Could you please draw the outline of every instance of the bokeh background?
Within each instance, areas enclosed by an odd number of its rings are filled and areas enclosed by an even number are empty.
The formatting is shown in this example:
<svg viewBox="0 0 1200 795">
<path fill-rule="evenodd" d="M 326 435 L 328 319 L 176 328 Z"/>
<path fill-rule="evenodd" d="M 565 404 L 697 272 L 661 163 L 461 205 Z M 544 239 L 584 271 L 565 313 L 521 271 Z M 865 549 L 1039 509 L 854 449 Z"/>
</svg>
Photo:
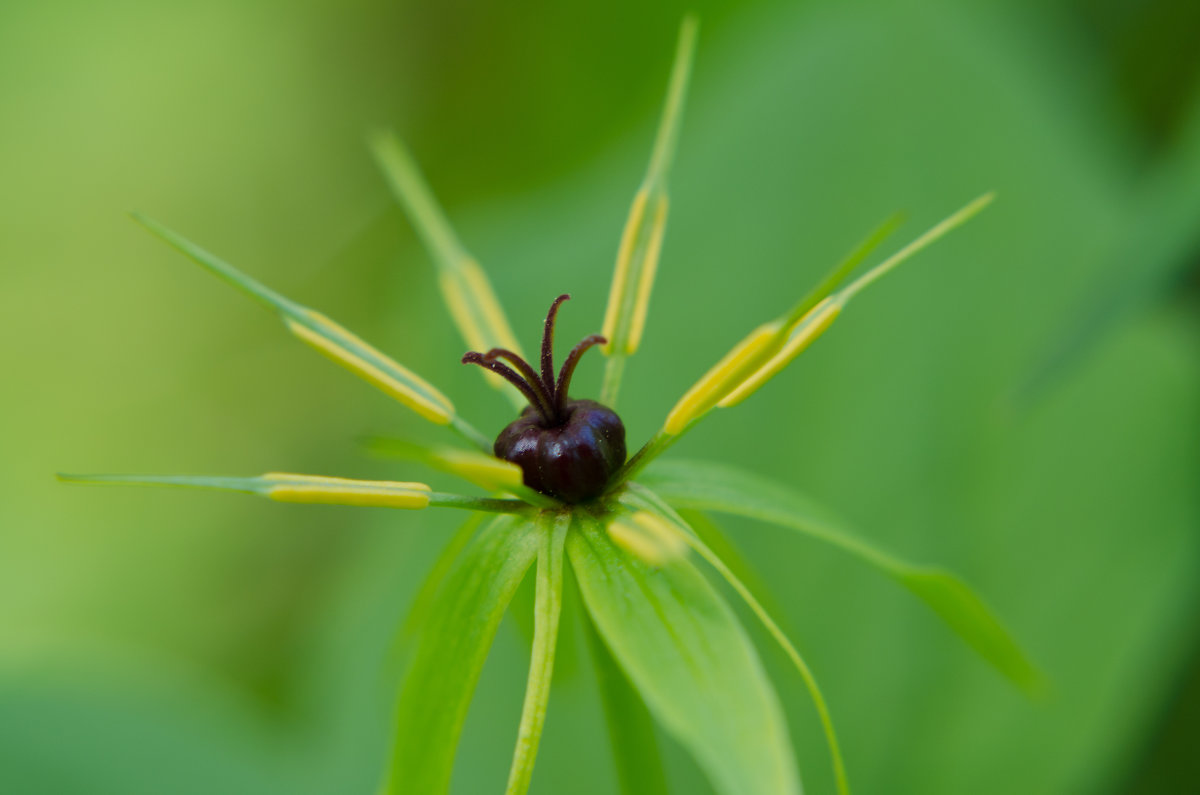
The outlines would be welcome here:
<svg viewBox="0 0 1200 795">
<path fill-rule="evenodd" d="M 796 485 L 839 511 L 886 549 L 961 572 L 996 607 L 1055 684 L 1048 700 L 1030 703 L 976 658 L 915 600 L 854 560 L 772 528 L 730 521 L 727 528 L 760 571 L 827 691 L 858 793 L 1178 793 L 1200 791 L 1200 331 L 1196 272 L 1200 245 L 1200 6 L 1190 0 L 941 3 L 937 2 L 534 2 L 5 0 L 0 9 L 0 791 L 7 793 L 372 793 L 384 761 L 397 670 L 405 656 L 392 631 L 458 516 L 284 505 L 224 494 L 68 488 L 53 481 L 57 470 L 254 474 L 271 469 L 419 479 L 424 472 L 364 455 L 359 439 L 368 432 L 437 439 L 415 416 L 287 338 L 274 319 L 126 221 L 126 210 L 145 210 L 285 293 L 335 316 L 444 388 L 481 427 L 500 429 L 510 409 L 456 361 L 463 350 L 438 299 L 430 264 L 365 153 L 368 130 L 394 126 L 411 144 L 470 247 L 481 257 L 527 346 L 551 297 L 567 290 L 562 339 L 598 330 L 620 227 L 647 158 L 679 21 L 687 7 L 702 17 L 701 43 L 673 181 L 673 212 L 644 347 L 631 364 L 620 408 L 634 441 L 649 436 L 679 393 L 748 328 L 783 309 L 874 224 L 897 208 L 911 216 L 899 242 L 988 188 L 1000 193 L 994 208 L 862 297 L 832 333 L 743 410 L 719 416 L 677 447 L 678 456 L 722 459 Z M 568 626 L 533 792 L 610 793 L 615 786 L 592 676 Z M 455 793 L 498 792 L 512 751 L 528 653 L 519 620 L 502 629 L 471 711 L 456 770 Z M 784 700 L 809 792 L 831 792 L 826 754 L 810 704 L 784 660 L 761 644 Z M 680 793 L 708 791 L 695 766 L 668 742 L 669 775 Z M 598 360 L 581 368 L 581 394 L 599 383 Z"/>
</svg>

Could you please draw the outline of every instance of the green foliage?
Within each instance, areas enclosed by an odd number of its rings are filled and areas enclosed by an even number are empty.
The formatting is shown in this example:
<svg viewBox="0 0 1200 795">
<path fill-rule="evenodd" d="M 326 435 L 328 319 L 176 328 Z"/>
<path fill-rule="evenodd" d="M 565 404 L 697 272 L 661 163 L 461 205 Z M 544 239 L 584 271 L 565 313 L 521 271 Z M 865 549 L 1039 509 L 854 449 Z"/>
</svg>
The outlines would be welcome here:
<svg viewBox="0 0 1200 795">
<path fill-rule="evenodd" d="M 618 664 L 597 632 L 590 618 L 584 616 L 584 630 L 591 657 L 604 710 L 609 740 L 615 764 L 620 795 L 665 795 L 669 792 L 653 722 L 644 702 Z"/>
<path fill-rule="evenodd" d="M 397 707 L 390 773 L 383 791 L 395 795 L 418 793 L 432 795 L 448 792 L 457 743 L 473 693 L 497 629 L 509 601 L 542 547 L 537 527 L 526 520 L 499 518 L 484 528 L 460 558 L 443 585 L 402 686 Z"/>
<path fill-rule="evenodd" d="M 567 550 L 586 605 L 601 637 L 664 728 L 692 753 L 721 795 L 784 795 L 801 791 L 780 704 L 751 643 L 727 604 L 687 559 L 678 559 L 656 570 L 620 551 L 596 524 L 586 523 L 568 537 Z"/>
<path fill-rule="evenodd" d="M 945 621 L 947 625 L 1007 677 L 1032 695 L 1045 687 L 1040 674 L 996 616 L 970 588 L 950 572 L 913 565 L 879 549 L 844 528 L 844 524 L 796 490 L 722 464 L 691 461 L 659 461 L 641 479 L 669 503 L 678 508 L 717 511 L 751 518 L 785 527 L 836 546 L 884 572 L 920 598 Z"/>
<path fill-rule="evenodd" d="M 541 6 L 540 13 L 458 6 L 203 3 L 58 6 L 17 1 L 0 10 L 0 169 L 11 189 L 0 196 L 0 314 L 6 324 L 0 438 L 0 791 L 47 793 L 370 793 L 384 758 L 394 684 L 378 677 L 387 639 L 458 517 L 270 505 L 257 500 L 62 489 L 49 474 L 61 467 L 260 472 L 277 467 L 409 480 L 415 466 L 361 460 L 346 440 L 374 431 L 409 436 L 417 418 L 329 373 L 252 312 L 119 221 L 131 205 L 180 221 L 215 250 L 237 252 L 267 284 L 320 305 L 448 391 L 489 436 L 512 412 L 463 370 L 424 256 L 358 144 L 380 124 L 403 132 L 515 318 L 539 311 L 548 296 L 568 289 L 599 324 L 619 225 L 652 133 L 678 11 L 665 5 Z M 1001 198 L 983 219 L 860 299 L 854 317 L 738 413 L 726 412 L 680 446 L 681 452 L 747 465 L 845 512 L 881 546 L 960 570 L 995 605 L 1053 678 L 1055 699 L 1029 705 L 895 590 L 852 561 L 768 532 L 736 536 L 798 629 L 835 709 L 857 791 L 899 793 L 1120 792 L 1145 748 L 1160 745 L 1161 719 L 1196 633 L 1196 412 L 1200 383 L 1188 270 L 1195 237 L 1194 129 L 1163 130 L 1152 146 L 1111 77 L 1111 62 L 1077 5 L 812 4 L 702 2 L 705 33 L 672 180 L 672 221 L 641 354 L 628 363 L 620 409 L 639 440 L 721 349 L 803 290 L 873 221 L 903 207 L 919 227 L 957 200 L 994 187 Z M 507 771 L 528 661 L 521 644 L 501 629 L 463 735 L 455 792 L 492 792 Z M 597 703 L 571 680 L 557 694 L 531 792 L 612 795 Z M 1130 53 L 1167 52 L 1137 24 L 1162 4 L 1112 11 Z M 705 792 L 695 767 L 669 742 L 661 750 L 677 791 Z M 1195 69 L 1154 57 L 1177 86 L 1178 118 L 1199 107 L 1182 80 Z M 818 732 L 799 722 L 792 729 L 800 759 L 820 759 Z M 807 792 L 833 791 L 825 765 L 805 763 Z M 807 714 L 802 695 L 779 684 L 789 714 Z M 1188 788 L 1166 768 L 1161 793 Z M 1003 400 L 1024 382 L 1017 413 Z"/>
</svg>

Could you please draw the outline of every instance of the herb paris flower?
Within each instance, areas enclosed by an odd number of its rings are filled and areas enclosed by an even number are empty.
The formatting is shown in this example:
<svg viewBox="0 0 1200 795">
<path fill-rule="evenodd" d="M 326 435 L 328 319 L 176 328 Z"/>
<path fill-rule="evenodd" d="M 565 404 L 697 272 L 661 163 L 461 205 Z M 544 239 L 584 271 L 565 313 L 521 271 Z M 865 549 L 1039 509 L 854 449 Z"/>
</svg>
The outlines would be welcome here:
<svg viewBox="0 0 1200 795">
<path fill-rule="evenodd" d="M 859 291 L 985 207 L 991 196 L 976 199 L 844 287 L 843 283 L 898 224 L 888 220 L 847 256 L 820 285 L 779 316 L 751 331 L 683 395 L 654 436 L 626 461 L 625 430 L 614 410 L 626 361 L 640 346 L 668 213 L 667 183 L 695 42 L 696 24 L 684 21 L 653 155 L 622 235 L 601 335 L 588 336 L 571 351 L 556 378 L 553 371 L 553 329 L 561 295 L 546 318 L 538 371 L 524 358 L 485 273 L 460 243 L 402 143 L 387 133 L 371 141 L 379 165 L 435 261 L 441 293 L 470 351 L 462 361 L 483 366 L 488 382 L 529 403 L 493 442 L 466 420 L 440 390 L 329 318 L 280 295 L 154 221 L 135 215 L 150 231 L 272 311 L 292 334 L 429 421 L 457 433 L 467 447 L 378 440 L 375 447 L 451 473 L 489 493 L 486 497 L 434 492 L 427 484 L 274 473 L 256 477 L 60 476 L 70 482 L 172 485 L 247 492 L 275 500 L 415 509 L 446 506 L 472 512 L 417 598 L 410 621 L 423 629 L 401 689 L 385 793 L 447 793 L 458 738 L 489 647 L 517 587 L 532 566 L 536 572 L 532 659 L 506 792 L 519 795 L 528 789 L 544 724 L 562 607 L 565 564 L 580 589 L 622 791 L 666 791 L 649 723 L 653 719 L 691 753 L 720 794 L 781 795 L 800 792 L 800 781 L 779 700 L 741 623 L 693 559 L 707 562 L 748 606 L 792 661 L 813 698 L 830 750 L 839 793 L 850 789 L 825 699 L 797 650 L 727 561 L 709 546 L 718 531 L 706 514 L 727 513 L 774 523 L 831 543 L 873 565 L 914 593 L 997 669 L 1027 691 L 1039 687 L 1039 675 L 997 619 L 960 580 L 940 570 L 913 566 L 857 538 L 792 490 L 722 465 L 661 460 L 662 452 L 717 409 L 729 409 L 749 398 L 829 328 Z M 608 357 L 599 401 L 569 398 L 570 379 L 585 350 L 599 346 Z"/>
</svg>

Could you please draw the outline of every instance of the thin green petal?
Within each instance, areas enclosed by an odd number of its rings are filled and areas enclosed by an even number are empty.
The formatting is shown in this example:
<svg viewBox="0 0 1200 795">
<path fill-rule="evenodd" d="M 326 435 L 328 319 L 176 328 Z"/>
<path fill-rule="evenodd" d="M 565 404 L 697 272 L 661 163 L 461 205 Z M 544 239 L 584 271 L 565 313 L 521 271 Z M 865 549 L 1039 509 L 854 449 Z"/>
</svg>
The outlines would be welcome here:
<svg viewBox="0 0 1200 795">
<path fill-rule="evenodd" d="M 665 231 L 669 205 L 667 179 L 674 154 L 695 47 L 698 27 L 697 19 L 689 16 L 682 22 L 666 101 L 648 170 L 634 199 L 621 239 L 602 331 L 607 340 L 604 350 L 609 357 L 600 399 L 605 405 L 615 406 L 625 359 L 637 351 L 643 331 Z"/>
<path fill-rule="evenodd" d="M 516 746 L 505 795 L 524 795 L 529 787 L 543 728 L 551 686 L 562 604 L 564 544 L 572 520 L 569 512 L 552 516 L 542 523 L 542 536 L 538 553 L 535 605 L 535 626 L 527 686 Z"/>
<path fill-rule="evenodd" d="M 674 507 L 729 513 L 780 525 L 837 546 L 891 576 L 921 599 L 945 621 L 948 626 L 984 658 L 1024 691 L 1034 696 L 1045 688 L 1044 678 L 998 618 L 972 590 L 955 576 L 942 570 L 910 564 L 883 551 L 844 528 L 839 520 L 803 495 L 781 484 L 720 464 L 689 461 L 661 461 L 642 475 L 641 481 Z"/>
<path fill-rule="evenodd" d="M 584 521 L 567 538 L 567 551 L 588 611 L 604 641 L 661 725 L 693 755 L 720 795 L 797 795 L 800 786 L 781 706 L 749 638 L 729 606 L 685 556 L 653 569 L 620 550 L 596 521 Z"/>
<path fill-rule="evenodd" d="M 458 741 L 474 690 L 496 632 L 510 599 L 539 552 L 541 532 L 531 521 L 502 516 L 484 528 L 463 554 L 441 589 L 427 623 L 439 630 L 423 634 L 399 695 L 390 771 L 382 791 L 387 795 L 443 795 L 448 792 Z"/>
</svg>

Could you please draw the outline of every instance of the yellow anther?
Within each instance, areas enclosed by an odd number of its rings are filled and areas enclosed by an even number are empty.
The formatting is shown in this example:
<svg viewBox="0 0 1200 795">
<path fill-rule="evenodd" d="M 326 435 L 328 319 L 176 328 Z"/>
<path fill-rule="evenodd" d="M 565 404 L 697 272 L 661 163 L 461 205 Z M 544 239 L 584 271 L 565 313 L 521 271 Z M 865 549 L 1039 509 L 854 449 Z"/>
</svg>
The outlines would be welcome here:
<svg viewBox="0 0 1200 795">
<path fill-rule="evenodd" d="M 668 211 L 667 178 L 676 143 L 694 53 L 698 27 L 695 18 L 687 17 L 682 24 L 665 103 L 648 169 L 631 206 L 619 247 L 602 333 L 609 340 L 603 349 L 606 355 L 620 357 L 631 355 L 637 351 L 644 330 L 650 298 L 661 252 Z"/>
<path fill-rule="evenodd" d="M 302 315 L 306 322 L 290 317 L 283 318 L 287 327 L 296 337 L 377 387 L 428 420 L 437 424 L 448 424 L 453 417 L 454 408 L 450 400 L 429 384 L 370 345 L 318 312 L 307 310 Z"/>
<path fill-rule="evenodd" d="M 756 328 L 703 376 L 678 402 L 669 414 L 663 430 L 666 434 L 677 435 L 693 421 L 701 416 L 714 406 L 759 368 L 773 352 L 779 340 L 781 327 L 777 321 Z"/>
<path fill-rule="evenodd" d="M 636 352 L 643 334 L 651 295 L 661 251 L 669 206 L 669 200 L 666 194 L 660 194 L 654 201 L 654 214 L 649 231 L 642 263 L 624 350 L 631 355 Z"/>
<path fill-rule="evenodd" d="M 430 502 L 430 487 L 422 483 L 409 482 L 369 481 L 285 473 L 268 473 L 261 478 L 268 484 L 264 494 L 271 499 L 282 502 L 332 504 L 417 509 L 426 508 Z"/>
<path fill-rule="evenodd" d="M 606 526 L 610 537 L 620 548 L 651 566 L 658 567 L 684 556 L 688 545 L 679 535 L 679 531 L 662 518 L 646 511 L 639 511 L 632 514 L 615 518 Z"/>
<path fill-rule="evenodd" d="M 815 306 L 794 325 L 783 348 L 749 377 L 718 402 L 718 406 L 725 408 L 737 405 L 756 391 L 765 383 L 776 375 L 829 327 L 841 311 L 842 303 L 830 297 Z"/>
<path fill-rule="evenodd" d="M 486 331 L 481 333 L 479 340 L 470 342 L 472 349 L 485 350 L 494 347 L 504 347 L 519 353 L 521 349 L 510 327 L 486 274 L 474 259 L 463 259 L 459 265 L 459 272 L 462 289 L 471 299 L 483 321 L 483 326 Z"/>
<path fill-rule="evenodd" d="M 500 491 L 519 486 L 523 484 L 523 472 L 519 466 L 511 462 L 476 452 L 451 448 L 438 448 L 431 451 L 432 462 L 437 466 L 489 491 Z"/>
<path fill-rule="evenodd" d="M 482 269 L 462 245 L 420 171 L 411 154 L 400 140 L 391 133 L 380 133 L 372 137 L 372 146 L 377 159 L 397 199 L 405 209 L 415 229 L 434 259 L 438 272 L 440 289 L 452 317 L 469 348 L 480 351 L 503 347 L 520 353 L 520 349 L 490 282 Z M 493 386 L 504 387 L 504 380 L 490 373 L 486 377 Z"/>
<path fill-rule="evenodd" d="M 631 297 L 628 286 L 634 251 L 640 235 L 648 198 L 647 189 L 643 186 L 635 195 L 621 238 L 607 307 L 601 333 L 608 341 L 602 350 L 609 356 L 617 349 L 618 322 L 632 310 L 626 306 Z M 618 350 L 625 353 L 625 347 L 623 343 Z"/>
<path fill-rule="evenodd" d="M 452 317 L 469 349 L 483 351 L 496 347 L 502 347 L 520 353 L 521 349 L 512 332 L 485 273 L 475 260 L 463 257 L 454 267 L 443 267 L 438 274 L 438 282 L 443 298 Z M 493 373 L 485 372 L 486 379 L 494 388 L 506 388 L 506 381 Z"/>
</svg>

